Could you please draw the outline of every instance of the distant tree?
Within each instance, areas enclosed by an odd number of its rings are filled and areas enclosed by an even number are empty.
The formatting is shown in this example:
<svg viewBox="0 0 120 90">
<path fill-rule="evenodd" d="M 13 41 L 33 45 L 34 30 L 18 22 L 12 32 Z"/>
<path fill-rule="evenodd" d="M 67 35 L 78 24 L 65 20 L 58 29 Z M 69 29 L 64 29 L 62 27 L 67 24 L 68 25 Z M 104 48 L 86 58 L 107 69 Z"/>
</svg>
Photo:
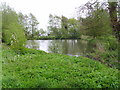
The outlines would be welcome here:
<svg viewBox="0 0 120 90">
<path fill-rule="evenodd" d="M 56 28 L 54 25 L 54 17 L 51 13 L 49 16 L 49 18 L 48 25 L 49 23 L 48 28 L 49 32 L 53 35 L 54 35 L 54 32 Z"/>
<path fill-rule="evenodd" d="M 37 32 L 38 34 L 38 25 L 39 23 L 34 15 L 31 13 L 28 15 L 23 15 L 20 11 L 19 16 L 19 23 L 23 26 L 25 33 L 25 34 L 28 39 L 33 38 L 34 38 L 34 35 L 35 37 Z"/>
<path fill-rule="evenodd" d="M 41 28 L 39 31 L 40 36 L 41 35 L 47 33 Z"/>
<path fill-rule="evenodd" d="M 75 38 L 80 37 L 79 27 L 78 23 L 79 24 L 78 20 L 74 19 L 75 18 L 68 19 L 67 17 L 63 16 L 62 17 L 50 15 L 49 18 L 49 24 L 48 29 L 50 30 L 51 34 L 58 38 Z"/>
<path fill-rule="evenodd" d="M 68 36 L 71 38 L 76 38 L 80 37 L 79 25 L 79 21 L 73 18 L 69 19 L 68 20 Z"/>
<path fill-rule="evenodd" d="M 19 22 L 23 27 L 26 37 L 29 38 L 30 36 L 29 21 L 29 19 L 28 15 L 23 15 L 20 11 L 18 15 L 19 15 Z"/>
<path fill-rule="evenodd" d="M 19 18 L 18 17 L 19 23 L 20 24 L 24 27 L 22 28 L 25 28 L 25 23 L 24 19 L 25 21 L 24 16 L 20 11 L 18 14 Z"/>
<path fill-rule="evenodd" d="M 31 33 L 31 38 L 34 38 L 35 31 L 36 33 L 38 30 L 38 25 L 39 23 L 36 18 L 31 12 L 29 15 L 29 30 Z"/>
<path fill-rule="evenodd" d="M 6 43 L 6 44 L 11 46 L 15 48 L 19 48 L 24 46 L 26 40 L 23 28 L 22 29 L 22 25 L 19 24 L 18 18 L 18 14 L 12 9 L 7 5 L 5 4 L 7 3 L 3 3 L 0 7 L 1 7 L 2 17 L 2 42 Z"/>
<path fill-rule="evenodd" d="M 67 31 L 68 27 L 68 18 L 64 16 L 62 16 L 61 20 L 62 18 L 61 22 L 62 28 L 66 29 Z"/>
<path fill-rule="evenodd" d="M 67 37 L 66 36 L 68 37 L 68 18 L 64 16 L 62 16 L 61 19 L 61 29 L 63 37 Z"/>
<path fill-rule="evenodd" d="M 60 32 L 61 24 L 61 18 L 58 16 L 54 16 L 50 14 L 49 17 L 49 24 L 48 28 L 50 33 L 55 36 L 57 37 L 61 37 L 61 30 Z"/>
</svg>

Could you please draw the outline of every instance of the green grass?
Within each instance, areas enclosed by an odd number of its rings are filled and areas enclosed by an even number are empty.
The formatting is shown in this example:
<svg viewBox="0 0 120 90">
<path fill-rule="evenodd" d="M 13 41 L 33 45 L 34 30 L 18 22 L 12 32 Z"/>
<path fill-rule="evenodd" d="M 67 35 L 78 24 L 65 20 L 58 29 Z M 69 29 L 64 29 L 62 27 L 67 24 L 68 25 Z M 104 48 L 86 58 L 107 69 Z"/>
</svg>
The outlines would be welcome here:
<svg viewBox="0 0 120 90">
<path fill-rule="evenodd" d="M 5 88 L 117 88 L 119 87 L 118 72 L 120 72 L 116 69 L 109 68 L 99 62 L 83 57 L 67 56 L 68 55 L 54 54 L 46 53 L 42 51 L 30 49 L 26 49 L 21 52 L 23 53 L 19 55 L 9 48 L 3 47 L 2 56 L 3 59 L 2 64 L 2 70 L 3 75 L 2 80 L 2 87 Z"/>
</svg>

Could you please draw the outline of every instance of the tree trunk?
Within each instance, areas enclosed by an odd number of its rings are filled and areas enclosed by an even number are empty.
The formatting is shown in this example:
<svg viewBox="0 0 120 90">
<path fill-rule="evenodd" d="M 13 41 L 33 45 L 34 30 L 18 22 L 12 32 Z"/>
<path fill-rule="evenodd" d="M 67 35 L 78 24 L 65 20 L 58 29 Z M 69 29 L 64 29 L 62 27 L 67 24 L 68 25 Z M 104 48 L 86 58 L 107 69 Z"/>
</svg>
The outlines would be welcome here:
<svg viewBox="0 0 120 90">
<path fill-rule="evenodd" d="M 118 40 L 120 43 L 120 22 L 117 16 L 117 2 L 108 2 L 109 4 L 109 12 L 111 20 L 112 28 L 113 28 L 113 32 L 115 36 Z"/>
</svg>

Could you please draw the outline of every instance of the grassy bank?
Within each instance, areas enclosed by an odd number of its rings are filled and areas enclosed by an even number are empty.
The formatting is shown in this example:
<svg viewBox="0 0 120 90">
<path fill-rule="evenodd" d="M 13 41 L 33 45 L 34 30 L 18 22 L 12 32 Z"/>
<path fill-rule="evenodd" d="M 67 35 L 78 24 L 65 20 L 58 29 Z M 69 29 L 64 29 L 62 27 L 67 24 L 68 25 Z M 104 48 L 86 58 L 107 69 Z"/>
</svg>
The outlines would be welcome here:
<svg viewBox="0 0 120 90">
<path fill-rule="evenodd" d="M 16 54 L 14 51 L 7 47 L 3 46 L 2 57 L 3 58 L 2 65 L 3 73 L 2 84 L 3 88 L 118 88 L 119 84 L 118 77 L 118 70 L 107 67 L 99 62 L 83 57 L 77 57 L 64 55 L 58 54 L 54 54 L 46 53 L 42 51 L 30 49 L 24 49 L 21 54 Z"/>
</svg>

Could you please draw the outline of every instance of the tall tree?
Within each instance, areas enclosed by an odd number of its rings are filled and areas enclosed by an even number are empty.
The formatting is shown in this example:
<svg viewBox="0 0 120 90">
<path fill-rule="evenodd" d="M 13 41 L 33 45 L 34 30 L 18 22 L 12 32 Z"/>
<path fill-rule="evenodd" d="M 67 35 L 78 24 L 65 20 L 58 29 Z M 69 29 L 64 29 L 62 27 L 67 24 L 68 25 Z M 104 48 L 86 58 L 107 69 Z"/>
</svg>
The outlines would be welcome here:
<svg viewBox="0 0 120 90">
<path fill-rule="evenodd" d="M 20 11 L 18 15 L 19 15 L 19 22 L 23 27 L 26 37 L 29 38 L 30 34 L 29 23 L 29 19 L 28 15 L 23 15 Z"/>
<path fill-rule="evenodd" d="M 62 16 L 61 19 L 61 27 L 62 33 L 64 37 L 68 35 L 68 18 L 64 16 Z"/>
<path fill-rule="evenodd" d="M 68 19 L 68 18 L 64 16 L 62 16 L 62 18 L 61 22 L 62 28 L 66 29 L 67 31 L 68 27 L 68 23 L 67 25 Z"/>
<path fill-rule="evenodd" d="M 110 0 L 108 0 L 109 8 L 109 12 L 111 20 L 113 31 L 113 32 L 120 43 L 120 17 L 119 19 L 120 15 L 119 17 L 120 13 L 120 6 L 118 2 L 117 1 L 117 0 L 114 1 L 116 2 L 110 2 Z M 117 10 L 118 10 L 118 11 L 117 12 Z"/>
<path fill-rule="evenodd" d="M 39 35 L 45 34 L 46 32 L 41 28 L 39 31 Z"/>
<path fill-rule="evenodd" d="M 95 38 L 99 36 L 103 36 L 111 34 L 111 30 L 110 21 L 109 15 L 106 9 L 103 8 L 103 6 L 104 4 L 99 3 L 101 2 L 96 1 L 92 3 L 89 2 L 85 4 L 86 5 L 82 7 L 82 13 L 84 10 L 86 15 L 87 14 L 85 18 L 80 18 L 81 20 L 81 31 L 85 34 L 92 36 Z"/>
<path fill-rule="evenodd" d="M 61 30 L 60 32 L 61 24 L 61 18 L 60 17 L 55 15 L 56 16 L 54 16 L 50 14 L 49 17 L 49 24 L 48 28 L 51 34 L 52 34 L 57 37 L 61 37 Z"/>
<path fill-rule="evenodd" d="M 1 6 L 2 18 L 2 42 L 4 42 L 9 45 L 16 47 L 18 47 L 18 48 L 23 46 L 25 42 L 26 39 L 25 36 L 22 26 L 19 24 L 18 19 L 18 14 L 12 9 L 7 5 L 5 4 L 7 3 L 3 3 Z"/>
<path fill-rule="evenodd" d="M 29 29 L 32 35 L 32 39 L 34 37 L 35 31 L 36 33 L 38 29 L 38 25 L 39 23 L 36 18 L 31 12 L 29 15 Z"/>
<path fill-rule="evenodd" d="M 78 20 L 77 20 L 73 18 L 68 19 L 67 17 L 63 16 L 62 17 L 50 15 L 49 18 L 49 24 L 48 28 L 53 35 L 58 38 L 75 38 L 80 37 L 80 34 L 78 29 L 79 25 L 77 24 L 79 24 Z"/>
<path fill-rule="evenodd" d="M 80 37 L 79 25 L 79 21 L 73 18 L 69 18 L 71 19 L 68 19 L 68 36 L 71 38 L 76 38 Z"/>
</svg>

